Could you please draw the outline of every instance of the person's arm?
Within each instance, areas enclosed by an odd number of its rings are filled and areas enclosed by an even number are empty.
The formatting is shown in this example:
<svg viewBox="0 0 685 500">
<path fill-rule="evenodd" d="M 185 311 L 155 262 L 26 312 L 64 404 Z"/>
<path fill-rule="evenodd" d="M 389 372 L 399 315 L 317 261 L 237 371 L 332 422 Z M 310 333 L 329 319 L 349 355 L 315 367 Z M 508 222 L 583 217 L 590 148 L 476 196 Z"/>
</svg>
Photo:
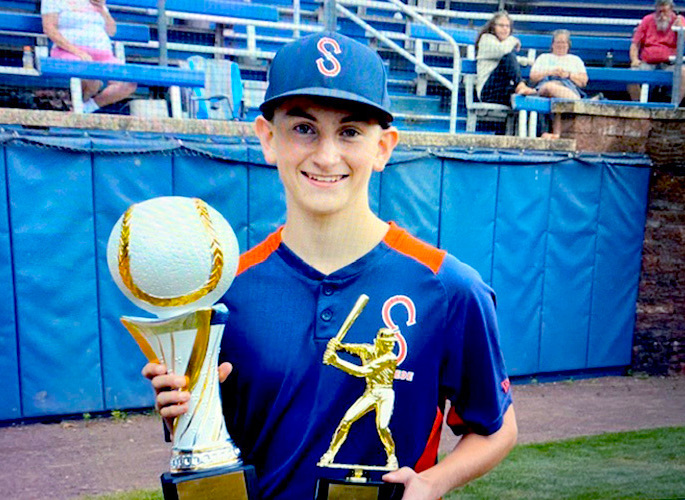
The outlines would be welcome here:
<svg viewBox="0 0 685 500">
<path fill-rule="evenodd" d="M 588 78 L 587 71 L 583 62 L 578 56 L 574 56 L 575 64 L 571 65 L 571 73 L 569 74 L 569 78 L 577 87 L 582 88 L 586 86 L 588 82 Z"/>
<path fill-rule="evenodd" d="M 641 61 L 639 57 L 639 45 L 634 42 L 632 42 L 630 46 L 629 54 L 631 67 L 636 67 L 640 65 Z"/>
<path fill-rule="evenodd" d="M 92 57 L 86 52 L 70 42 L 59 32 L 58 25 L 58 13 L 48 13 L 42 15 L 42 23 L 44 32 L 52 42 L 60 48 L 64 50 L 72 53 L 82 60 L 91 61 Z"/>
<path fill-rule="evenodd" d="M 647 17 L 644 17 L 636 29 L 632 39 L 629 51 L 630 63 L 631 67 L 636 67 L 640 65 L 641 61 L 639 55 L 645 38 L 647 21 L 646 22 Z"/>
<path fill-rule="evenodd" d="M 106 0 L 90 0 L 91 2 L 102 16 L 105 21 L 105 30 L 109 37 L 113 37 L 116 33 L 116 22 L 110 14 L 106 6 Z"/>
<path fill-rule="evenodd" d="M 549 75 L 549 71 L 545 67 L 544 63 L 545 59 L 545 54 L 541 54 L 535 61 L 532 67 L 529 75 L 529 79 L 532 84 L 536 84 L 544 78 Z"/>
<path fill-rule="evenodd" d="M 520 49 L 520 42 L 516 37 L 512 36 L 508 37 L 504 41 L 500 41 L 496 36 L 489 34 L 484 34 L 479 41 L 478 50 L 476 58 L 479 59 L 489 59 L 498 60 L 514 50 Z"/>
<path fill-rule="evenodd" d="M 395 483 L 403 483 L 405 487 L 404 500 L 434 500 L 444 495 L 453 489 L 458 488 L 479 477 L 491 470 L 504 459 L 516 443 L 518 430 L 513 406 L 510 405 L 504 415 L 501 429 L 488 436 L 482 436 L 474 433 L 470 433 L 463 436 L 452 452 L 434 466 L 418 474 L 409 467 L 404 467 L 396 471 L 384 475 L 383 480 Z"/>
</svg>

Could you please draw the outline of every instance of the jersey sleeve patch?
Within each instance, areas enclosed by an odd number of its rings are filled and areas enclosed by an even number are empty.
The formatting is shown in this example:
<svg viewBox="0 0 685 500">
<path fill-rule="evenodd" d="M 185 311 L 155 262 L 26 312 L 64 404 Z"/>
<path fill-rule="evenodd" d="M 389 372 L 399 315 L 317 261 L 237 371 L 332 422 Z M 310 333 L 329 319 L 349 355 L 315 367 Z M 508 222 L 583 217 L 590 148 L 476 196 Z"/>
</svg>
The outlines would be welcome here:
<svg viewBox="0 0 685 500">
<path fill-rule="evenodd" d="M 415 472 L 419 473 L 435 465 L 436 464 L 443 419 L 443 414 L 440 408 L 436 407 L 436 417 L 425 448 L 422 454 L 416 463 L 414 468 Z"/>
<path fill-rule="evenodd" d="M 390 228 L 384 239 L 386 244 L 397 251 L 413 259 L 429 268 L 435 274 L 437 274 L 443 262 L 447 252 L 436 248 L 412 236 L 404 230 L 399 228 L 395 223 L 390 222 Z"/>
<path fill-rule="evenodd" d="M 239 261 L 238 269 L 236 275 L 238 275 L 250 268 L 265 261 L 279 246 L 281 242 L 281 234 L 284 227 L 280 227 L 277 231 L 269 235 L 266 239 L 256 246 L 241 255 Z"/>
</svg>

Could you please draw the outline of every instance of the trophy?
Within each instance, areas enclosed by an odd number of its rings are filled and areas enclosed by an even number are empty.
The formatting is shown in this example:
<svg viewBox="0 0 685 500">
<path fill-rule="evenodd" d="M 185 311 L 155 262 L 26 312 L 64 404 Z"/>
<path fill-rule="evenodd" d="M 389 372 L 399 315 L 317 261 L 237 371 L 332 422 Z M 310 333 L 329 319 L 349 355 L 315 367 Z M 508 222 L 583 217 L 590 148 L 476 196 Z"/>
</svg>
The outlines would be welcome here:
<svg viewBox="0 0 685 500">
<path fill-rule="evenodd" d="M 228 316 L 226 305 L 213 305 L 226 291 L 235 277 L 239 255 L 237 240 L 231 227 L 221 214 L 201 200 L 181 197 L 158 197 L 129 207 L 114 226 L 108 242 L 107 254 L 108 266 L 115 281 L 125 296 L 142 309 L 155 314 L 157 318 L 122 317 L 121 321 L 134 338 L 149 361 L 166 364 L 169 373 L 186 375 L 186 388 L 191 394 L 187 412 L 174 420 L 171 431 L 172 453 L 169 471 L 161 475 L 164 499 L 248 499 L 256 497 L 256 481 L 253 467 L 243 465 L 240 453 L 227 432 L 221 405 L 217 365 L 222 335 Z"/>
<path fill-rule="evenodd" d="M 392 471 L 397 469 L 399 465 L 395 452 L 395 445 L 389 426 L 393 410 L 395 397 L 393 383 L 398 357 L 393 351 L 398 338 L 393 330 L 386 328 L 379 329 L 373 344 L 342 344 L 343 339 L 349 329 L 368 303 L 369 297 L 363 293 L 358 299 L 337 333 L 328 343 L 323 358 L 323 363 L 334 367 L 356 377 L 364 377 L 367 385 L 365 391 L 344 414 L 334 433 L 329 447 L 318 463 L 319 467 L 350 469 L 350 474 L 343 480 L 320 478 L 317 483 L 315 499 L 393 500 L 402 498 L 404 489 L 403 485 L 368 480 L 368 471 Z M 372 409 L 376 411 L 376 425 L 380 440 L 386 452 L 387 460 L 386 465 L 371 465 L 343 464 L 334 462 L 336 456 L 346 439 L 353 424 Z M 361 359 L 361 366 L 342 359 L 336 353 L 341 350 L 357 356 Z"/>
</svg>

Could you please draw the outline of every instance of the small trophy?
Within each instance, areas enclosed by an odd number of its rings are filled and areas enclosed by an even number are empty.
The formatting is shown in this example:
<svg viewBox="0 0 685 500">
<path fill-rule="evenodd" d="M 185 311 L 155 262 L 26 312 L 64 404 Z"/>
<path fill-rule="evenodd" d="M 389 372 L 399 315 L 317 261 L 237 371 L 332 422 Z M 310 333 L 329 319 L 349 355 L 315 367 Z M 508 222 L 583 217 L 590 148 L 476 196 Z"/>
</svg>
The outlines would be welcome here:
<svg viewBox="0 0 685 500">
<path fill-rule="evenodd" d="M 113 228 L 108 244 L 107 255 L 109 269 L 115 281 L 124 294 L 139 307 L 156 314 L 158 318 L 123 317 L 121 321 L 134 338 L 149 361 L 166 364 L 169 373 L 184 374 L 187 381 L 186 388 L 191 394 L 187 412 L 174 420 L 172 430 L 172 454 L 169 472 L 162 474 L 161 481 L 165 500 L 256 499 L 256 482 L 253 466 L 243 466 L 239 450 L 234 444 L 227 431 L 221 405 L 217 365 L 222 335 L 228 316 L 228 309 L 222 304 L 212 306 L 226 291 L 235 277 L 239 255 L 237 240 L 230 225 L 218 212 L 201 200 L 181 197 L 158 197 L 129 207 Z"/>
<path fill-rule="evenodd" d="M 315 500 L 337 499 L 374 500 L 398 500 L 402 498 L 404 489 L 403 485 L 368 480 L 367 471 L 393 471 L 399 467 L 395 451 L 395 445 L 389 426 L 393 411 L 395 394 L 393 388 L 393 382 L 397 364 L 397 355 L 393 352 L 397 339 L 393 330 L 386 328 L 379 329 L 373 344 L 343 344 L 342 340 L 351 326 L 364 309 L 370 298 L 363 293 L 358 299 L 337 333 L 328 343 L 323 359 L 323 363 L 338 368 L 348 374 L 366 379 L 366 388 L 364 392 L 346 412 L 335 431 L 328 449 L 321 458 L 317 465 L 321 467 L 344 469 L 350 469 L 350 473 L 345 480 L 329 479 L 322 478 L 317 481 Z M 371 410 L 375 410 L 377 431 L 387 456 L 386 465 L 363 465 L 334 463 L 335 457 L 345 441 L 352 425 L 359 419 Z M 340 349 L 357 356 L 361 359 L 361 365 L 354 364 L 340 358 L 337 353 Z"/>
</svg>

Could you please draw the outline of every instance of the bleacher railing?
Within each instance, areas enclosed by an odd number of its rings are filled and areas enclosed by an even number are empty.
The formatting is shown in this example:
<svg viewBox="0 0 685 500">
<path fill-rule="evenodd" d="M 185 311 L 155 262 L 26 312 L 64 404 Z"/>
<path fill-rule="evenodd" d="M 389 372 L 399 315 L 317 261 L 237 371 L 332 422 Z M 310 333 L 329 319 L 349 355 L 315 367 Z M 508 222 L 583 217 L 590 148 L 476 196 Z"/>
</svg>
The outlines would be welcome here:
<svg viewBox="0 0 685 500">
<path fill-rule="evenodd" d="M 456 134 L 457 109 L 460 69 L 460 55 L 458 46 L 452 37 L 422 15 L 414 8 L 405 4 L 399 0 L 390 0 L 382 3 L 363 0 L 337 0 L 336 5 L 337 10 L 392 49 L 397 53 L 411 62 L 419 69 L 431 76 L 451 92 L 450 107 L 449 133 Z M 410 53 L 388 37 L 368 24 L 341 4 L 352 6 L 367 6 L 372 5 L 387 10 L 399 10 L 419 22 L 423 24 L 440 36 L 452 49 L 453 66 L 451 71 L 452 75 L 452 81 L 448 80 L 436 70 L 423 62 L 422 58 Z M 381 7 L 375 4 L 383 5 Z"/>
</svg>

